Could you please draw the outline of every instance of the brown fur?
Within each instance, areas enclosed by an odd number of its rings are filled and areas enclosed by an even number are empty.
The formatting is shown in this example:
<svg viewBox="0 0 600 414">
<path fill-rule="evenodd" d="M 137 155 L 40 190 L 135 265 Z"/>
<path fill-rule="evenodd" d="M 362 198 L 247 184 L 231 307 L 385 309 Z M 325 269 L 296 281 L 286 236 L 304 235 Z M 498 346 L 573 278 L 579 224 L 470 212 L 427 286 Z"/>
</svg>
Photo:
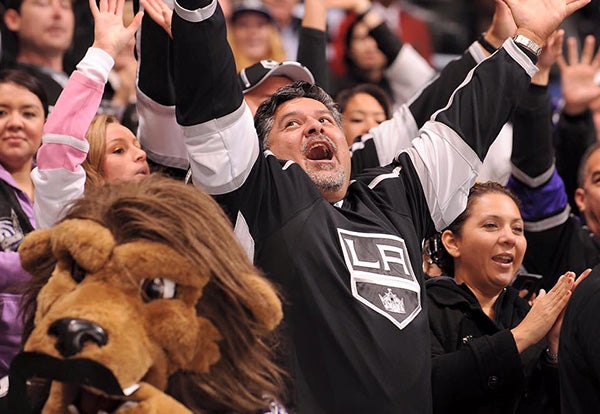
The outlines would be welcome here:
<svg viewBox="0 0 600 414">
<path fill-rule="evenodd" d="M 282 318 L 281 304 L 275 290 L 254 268 L 235 239 L 229 221 L 211 198 L 192 187 L 166 178 L 152 176 L 139 182 L 102 185 L 88 190 L 84 198 L 75 203 L 63 221 L 50 230 L 35 231 L 26 238 L 19 249 L 24 267 L 34 277 L 25 299 L 25 308 L 29 315 L 35 308 L 35 317 L 26 324 L 27 339 L 24 349 L 62 357 L 54 347 L 55 338 L 47 334 L 49 325 L 58 318 L 73 317 L 94 321 L 104 328 L 110 338 L 105 346 L 86 343 L 78 357 L 92 358 L 110 368 L 123 387 L 142 381 L 145 390 L 152 389 L 166 390 L 194 412 L 220 411 L 253 412 L 266 406 L 265 395 L 278 399 L 281 386 L 281 370 L 272 362 L 273 330 Z M 144 281 L 165 277 L 176 282 L 178 290 L 174 299 L 148 300 L 141 288 Z M 64 397 L 62 387 L 54 386 L 48 404 L 62 405 Z M 78 280 L 74 264 L 86 272 L 82 280 Z"/>
</svg>

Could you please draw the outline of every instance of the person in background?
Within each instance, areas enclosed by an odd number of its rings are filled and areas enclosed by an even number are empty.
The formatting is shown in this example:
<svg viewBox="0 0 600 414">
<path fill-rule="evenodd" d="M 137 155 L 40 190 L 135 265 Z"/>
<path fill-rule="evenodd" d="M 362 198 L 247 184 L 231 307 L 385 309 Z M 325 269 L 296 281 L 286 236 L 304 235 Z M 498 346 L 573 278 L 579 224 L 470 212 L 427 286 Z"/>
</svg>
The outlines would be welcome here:
<svg viewBox="0 0 600 414">
<path fill-rule="evenodd" d="M 391 117 L 391 104 L 387 94 L 380 88 L 373 84 L 365 83 L 341 91 L 336 95 L 335 100 L 339 106 L 342 116 L 342 127 L 350 147 L 355 139 L 365 134 L 372 128 L 380 124 Z"/>
<path fill-rule="evenodd" d="M 434 413 L 441 413 L 559 413 L 559 405 L 555 398 L 558 382 L 556 367 L 562 314 L 572 292 L 591 270 L 585 271 L 575 284 L 573 272 L 567 272 L 547 294 L 542 290 L 531 307 L 510 284 L 520 267 L 527 245 L 518 201 L 509 190 L 495 182 L 476 183 L 470 191 L 466 208 L 441 235 L 443 251 L 438 261 L 445 276 L 431 278 L 426 284 L 432 340 L 432 383 Z"/>
<path fill-rule="evenodd" d="M 559 364 L 560 396 L 562 412 L 572 414 L 591 414 L 597 412 L 600 405 L 600 359 L 598 355 L 598 345 L 600 341 L 600 320 L 598 316 L 600 312 L 600 266 L 597 265 L 574 293 L 566 309 L 560 335 L 559 354 Z"/>
<path fill-rule="evenodd" d="M 244 98 L 252 113 L 255 114 L 258 106 L 278 89 L 299 80 L 311 83 L 315 83 L 315 79 L 310 71 L 298 62 L 290 61 L 280 62 L 264 60 L 241 70 L 238 74 L 239 80 L 244 94 Z"/>
<path fill-rule="evenodd" d="M 435 73 L 423 57 L 419 55 L 411 45 L 402 41 L 390 30 L 381 16 L 374 11 L 369 0 L 361 0 L 347 1 L 333 0 L 334 4 L 344 4 L 344 8 L 350 12 L 351 22 L 340 34 L 343 40 L 342 44 L 338 43 L 337 53 L 343 56 L 344 72 L 336 75 L 331 92 L 335 96 L 340 91 L 362 83 L 370 83 L 375 84 L 381 88 L 388 94 L 394 109 L 405 103 L 428 82 L 432 79 Z M 411 68 L 401 67 L 402 61 L 408 59 L 414 63 Z"/>
<path fill-rule="evenodd" d="M 270 60 L 281 61 L 285 60 L 285 55 L 279 33 L 276 28 L 272 17 L 268 10 L 263 4 L 261 0 L 242 0 L 234 4 L 233 10 L 228 25 L 228 38 L 231 45 L 238 71 L 253 64 L 262 60 Z"/>
<path fill-rule="evenodd" d="M 34 166 L 34 157 L 42 139 L 43 127 L 48 111 L 48 102 L 43 86 L 36 77 L 23 70 L 0 70 L 0 255 L 0 378 L 7 375 L 10 362 L 20 349 L 22 330 L 22 324 L 18 314 L 21 296 L 19 292 L 20 285 L 31 277 L 22 269 L 17 249 L 25 235 L 36 227 L 33 204 L 34 200 L 34 184 L 29 174 Z"/>
<path fill-rule="evenodd" d="M 297 17 L 295 13 L 299 4 L 299 0 L 263 0 L 264 4 L 268 9 L 273 18 L 280 36 L 285 53 L 285 60 L 297 60 L 297 52 L 299 44 L 299 32 L 301 25 L 301 18 Z"/>
<path fill-rule="evenodd" d="M 575 122 L 575 129 L 558 127 L 557 133 L 563 138 L 554 138 L 552 132 L 552 111 L 548 101 L 547 92 L 543 89 L 538 92 L 538 99 L 523 106 L 523 110 L 538 118 L 537 122 L 521 122 L 522 132 L 514 135 L 512 156 L 513 172 L 508 186 L 523 202 L 522 214 L 525 222 L 525 230 L 529 246 L 524 259 L 524 266 L 528 272 L 544 275 L 542 286 L 549 289 L 560 275 L 568 270 L 579 273 L 600 263 L 600 200 L 597 176 L 600 169 L 600 146 L 597 142 L 588 147 L 579 163 L 574 200 L 577 204 L 584 222 L 571 213 L 564 182 L 555 165 L 556 143 L 565 140 L 559 148 L 577 152 L 585 144 L 577 140 L 594 142 L 594 132 L 589 115 L 583 128 Z M 568 63 L 562 56 L 562 52 L 557 54 L 557 62 L 563 73 L 562 77 L 578 73 L 567 92 L 573 95 L 564 100 L 569 102 L 568 108 L 580 108 L 584 110 L 591 101 L 598 96 L 599 90 L 594 83 L 594 74 L 600 62 L 600 55 L 594 55 L 593 42 L 588 41 L 579 60 L 575 48 L 569 42 Z M 572 148 L 568 148 L 564 143 L 573 142 Z"/>
<path fill-rule="evenodd" d="M 6 10 L 4 14 L 4 22 L 7 28 L 16 35 L 17 52 L 16 57 L 16 67 L 27 70 L 39 78 L 45 89 L 50 106 L 54 105 L 68 78 L 63 67 L 63 59 L 72 42 L 75 23 L 72 0 L 50 0 L 46 1 L 28 0 L 8 0 L 6 4 Z M 7 66 L 13 66 L 14 62 L 8 62 Z"/>
<path fill-rule="evenodd" d="M 138 180 L 150 174 L 146 156 L 134 134 L 110 115 L 96 115 L 109 74 L 120 51 L 128 44 L 141 23 L 142 13 L 138 13 L 127 27 L 123 26 L 122 15 L 99 12 L 95 3 L 91 0 L 90 5 L 95 16 L 95 35 L 94 42 L 69 79 L 45 125 L 43 143 L 37 154 L 37 165 L 31 174 L 35 187 L 35 216 L 39 228 L 47 228 L 52 226 L 63 216 L 66 205 L 82 196 L 86 188 L 97 185 L 105 181 Z M 122 14 L 123 0 L 119 0 Z M 104 0 L 101 5 L 107 7 Z"/>
<path fill-rule="evenodd" d="M 560 86 L 562 102 L 554 136 L 554 145 L 556 149 L 556 170 L 563 180 L 572 212 L 576 215 L 581 215 L 575 197 L 579 183 L 578 176 L 579 164 L 586 149 L 598 141 L 598 133 L 600 125 L 594 122 L 600 113 L 600 86 L 597 79 L 600 68 L 600 53 L 593 54 L 596 47 L 596 42 L 594 36 L 587 36 L 584 40 L 580 54 L 578 50 L 579 46 L 576 38 L 570 37 L 566 40 L 567 49 L 564 57 L 560 55 L 557 61 L 560 74 Z"/>
</svg>

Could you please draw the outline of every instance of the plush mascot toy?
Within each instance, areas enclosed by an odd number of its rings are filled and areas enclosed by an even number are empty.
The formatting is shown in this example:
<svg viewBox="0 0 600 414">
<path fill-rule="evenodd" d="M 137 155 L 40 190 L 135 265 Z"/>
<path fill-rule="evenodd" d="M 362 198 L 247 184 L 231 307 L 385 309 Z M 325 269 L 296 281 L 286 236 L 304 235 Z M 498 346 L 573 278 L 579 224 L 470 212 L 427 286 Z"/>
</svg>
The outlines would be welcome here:
<svg viewBox="0 0 600 414">
<path fill-rule="evenodd" d="M 107 185 L 90 190 L 70 208 L 65 218 L 53 228 L 31 232 L 19 249 L 24 268 L 34 277 L 25 298 L 26 332 L 24 350 L 12 363 L 8 401 L 10 412 L 77 413 L 153 413 L 224 412 L 247 413 L 267 412 L 279 396 L 281 373 L 272 360 L 272 331 L 282 318 L 281 304 L 275 291 L 252 265 L 235 239 L 228 219 L 212 199 L 195 188 L 166 178 L 152 176 L 138 182 Z"/>
</svg>

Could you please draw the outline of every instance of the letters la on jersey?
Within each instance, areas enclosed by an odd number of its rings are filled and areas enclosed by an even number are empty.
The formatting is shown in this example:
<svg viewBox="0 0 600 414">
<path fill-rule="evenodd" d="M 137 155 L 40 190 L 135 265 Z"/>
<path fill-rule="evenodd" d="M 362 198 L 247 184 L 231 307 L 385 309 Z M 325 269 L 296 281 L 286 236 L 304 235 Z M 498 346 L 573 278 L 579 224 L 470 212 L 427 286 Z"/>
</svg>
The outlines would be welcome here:
<svg viewBox="0 0 600 414">
<path fill-rule="evenodd" d="M 400 329 L 408 325 L 421 311 L 421 289 L 410 262 L 408 251 L 402 238 L 386 234 L 361 233 L 338 229 L 340 241 L 346 264 L 350 274 L 350 283 L 353 296 L 364 304 L 385 317 Z"/>
</svg>

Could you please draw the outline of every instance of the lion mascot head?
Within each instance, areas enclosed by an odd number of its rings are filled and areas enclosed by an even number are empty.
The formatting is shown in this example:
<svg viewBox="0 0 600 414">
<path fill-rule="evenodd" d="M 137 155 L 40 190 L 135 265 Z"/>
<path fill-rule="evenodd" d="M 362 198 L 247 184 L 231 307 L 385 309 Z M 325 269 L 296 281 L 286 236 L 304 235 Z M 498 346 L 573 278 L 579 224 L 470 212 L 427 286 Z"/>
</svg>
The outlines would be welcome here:
<svg viewBox="0 0 600 414">
<path fill-rule="evenodd" d="M 90 190 L 72 205 L 64 219 L 51 229 L 34 231 L 27 236 L 19 250 L 23 267 L 34 277 L 24 298 L 26 331 L 23 351 L 12 363 L 8 401 L 14 412 L 77 413 L 115 412 L 121 413 L 255 412 L 268 406 L 270 399 L 276 399 L 281 388 L 282 372 L 272 361 L 273 331 L 282 318 L 281 304 L 275 290 L 250 262 L 236 240 L 228 219 L 212 198 L 191 186 L 158 176 L 152 176 L 140 181 L 100 186 Z"/>
</svg>

